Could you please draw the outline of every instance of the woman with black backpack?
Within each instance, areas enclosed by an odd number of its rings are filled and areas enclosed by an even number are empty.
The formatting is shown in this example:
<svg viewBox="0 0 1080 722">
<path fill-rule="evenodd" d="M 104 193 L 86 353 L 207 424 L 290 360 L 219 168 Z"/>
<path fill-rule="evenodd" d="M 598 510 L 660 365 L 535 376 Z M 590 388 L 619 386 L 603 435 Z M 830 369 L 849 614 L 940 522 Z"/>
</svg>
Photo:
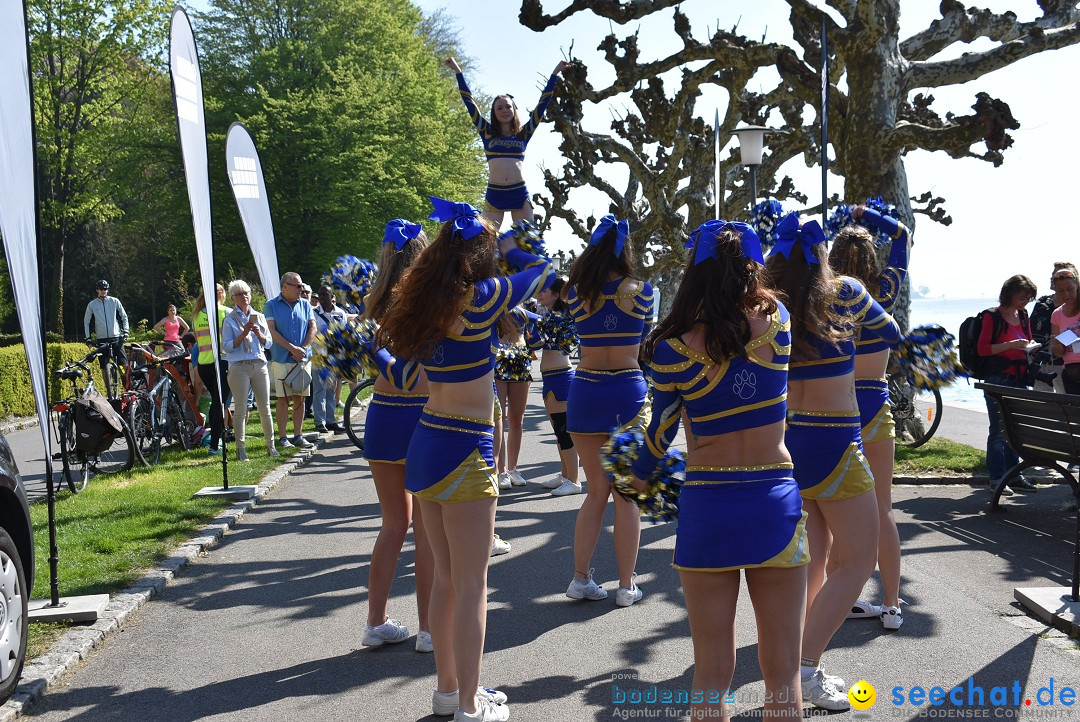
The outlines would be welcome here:
<svg viewBox="0 0 1080 722">
<path fill-rule="evenodd" d="M 988 357 L 984 364 L 986 383 L 1021 388 L 1026 388 L 1028 348 L 1033 342 L 1029 319 L 1025 307 L 1035 299 L 1037 294 L 1036 286 L 1028 277 L 1018 274 L 1008 279 L 1001 288 L 998 307 L 989 313 L 983 313 L 977 348 L 978 356 Z M 987 395 L 986 400 L 989 418 L 986 460 L 991 487 L 995 486 L 1008 470 L 1019 463 L 1019 457 L 1007 444 L 1004 437 L 1000 413 L 996 402 Z M 1036 490 L 1036 486 L 1021 476 L 1008 484 L 1012 489 L 1029 492 Z"/>
</svg>

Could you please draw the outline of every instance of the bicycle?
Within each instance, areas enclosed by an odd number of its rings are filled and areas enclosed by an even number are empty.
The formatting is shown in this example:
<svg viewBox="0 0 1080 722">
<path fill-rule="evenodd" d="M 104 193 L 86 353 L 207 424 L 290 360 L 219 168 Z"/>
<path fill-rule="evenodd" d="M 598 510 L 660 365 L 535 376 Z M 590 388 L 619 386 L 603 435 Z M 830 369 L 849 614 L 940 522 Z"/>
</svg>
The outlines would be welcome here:
<svg viewBox="0 0 1080 722">
<path fill-rule="evenodd" d="M 93 342 L 88 339 L 86 343 L 94 348 L 93 355 L 100 359 L 105 387 L 105 396 L 112 402 L 118 401 L 121 397 L 121 370 L 114 357 L 114 345 L 127 337 L 119 338 L 100 338 Z M 129 378 L 124 380 L 125 386 L 128 382 Z M 122 410 L 117 408 L 118 413 Z"/>
<path fill-rule="evenodd" d="M 87 487 L 91 470 L 96 474 L 111 474 L 129 470 L 134 464 L 136 449 L 130 428 L 121 416 L 121 432 L 115 436 L 108 448 L 96 453 L 88 453 L 78 447 L 75 411 L 76 402 L 88 394 L 97 392 L 87 364 L 104 352 L 97 348 L 80 360 L 71 362 L 55 372 L 59 378 L 70 382 L 72 387 L 72 397 L 52 404 L 51 408 L 56 414 L 50 417 L 58 443 L 59 452 L 53 456 L 61 459 L 64 478 L 71 492 L 78 493 Z M 79 380 L 85 374 L 88 382 L 84 388 L 79 388 Z"/>
<path fill-rule="evenodd" d="M 364 435 L 364 426 L 367 408 L 370 402 L 372 388 L 375 382 L 375 376 L 362 378 L 350 392 L 345 403 L 343 419 L 343 423 L 347 436 L 362 453 L 364 449 L 363 439 Z"/>
<path fill-rule="evenodd" d="M 890 403 L 896 431 L 896 442 L 910 448 L 916 448 L 926 443 L 933 436 L 940 424 L 943 404 L 940 392 L 937 388 L 928 389 L 912 387 L 901 364 L 890 362 L 887 378 Z"/>
<path fill-rule="evenodd" d="M 132 432 L 136 447 L 149 466 L 160 462 L 162 445 L 177 442 L 185 452 L 191 449 L 191 432 L 183 413 L 179 397 L 174 387 L 172 374 L 164 368 L 170 357 L 155 357 L 151 362 L 130 368 L 133 390 L 125 393 L 131 399 L 126 405 L 126 420 Z M 159 379 L 151 386 L 151 372 L 155 369 L 160 369 Z"/>
</svg>

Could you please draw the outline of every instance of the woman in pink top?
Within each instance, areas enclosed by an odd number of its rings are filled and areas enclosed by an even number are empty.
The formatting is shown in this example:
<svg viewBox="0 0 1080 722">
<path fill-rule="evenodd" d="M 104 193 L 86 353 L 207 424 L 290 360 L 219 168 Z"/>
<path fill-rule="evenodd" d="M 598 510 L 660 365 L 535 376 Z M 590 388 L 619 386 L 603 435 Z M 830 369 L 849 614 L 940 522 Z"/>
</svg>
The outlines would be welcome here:
<svg viewBox="0 0 1080 722">
<path fill-rule="evenodd" d="M 154 331 L 163 331 L 164 337 L 163 344 L 179 349 L 182 348 L 180 340 L 181 335 L 189 330 L 189 326 L 182 318 L 177 315 L 177 310 L 175 305 L 170 304 L 167 309 L 167 316 L 160 320 L 153 328 Z"/>
<path fill-rule="evenodd" d="M 985 383 L 1025 388 L 1024 378 L 1027 370 L 1027 348 L 1032 338 L 1028 315 L 1025 308 L 1037 295 L 1036 285 L 1027 276 L 1017 275 L 1010 278 L 1003 284 L 999 296 L 999 306 L 991 312 L 982 314 L 982 325 L 976 349 L 980 356 L 993 357 L 987 362 L 988 374 Z M 1007 444 L 1004 437 L 999 410 L 996 401 L 986 395 L 989 426 L 986 461 L 991 486 L 995 486 L 1004 474 L 1019 462 L 1017 454 Z M 1022 491 L 1036 491 L 1035 485 L 1021 477 L 1010 482 L 1009 488 Z"/>
<path fill-rule="evenodd" d="M 1055 309 L 1051 316 L 1051 351 L 1056 356 L 1062 357 L 1064 361 L 1062 380 L 1065 392 L 1069 394 L 1080 394 L 1080 350 L 1080 343 L 1075 342 L 1067 347 L 1057 340 L 1057 336 L 1066 331 L 1071 331 L 1080 337 L 1080 300 L 1077 295 L 1080 287 L 1076 273 L 1072 269 L 1064 268 L 1054 272 L 1053 278 L 1055 292 L 1064 298 L 1062 305 Z"/>
</svg>

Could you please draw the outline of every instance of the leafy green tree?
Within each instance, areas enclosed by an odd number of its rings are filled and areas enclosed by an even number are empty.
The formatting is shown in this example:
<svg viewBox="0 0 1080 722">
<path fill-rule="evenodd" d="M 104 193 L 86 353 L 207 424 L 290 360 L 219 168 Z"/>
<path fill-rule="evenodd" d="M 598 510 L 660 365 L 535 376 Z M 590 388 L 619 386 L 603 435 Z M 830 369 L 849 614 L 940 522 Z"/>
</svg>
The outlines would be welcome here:
<svg viewBox="0 0 1080 722">
<path fill-rule="evenodd" d="M 161 0 L 31 0 L 28 9 L 39 167 L 41 175 L 42 230 L 47 275 L 55 292 L 47 294 L 49 326 L 63 330 L 65 305 L 70 308 L 78 299 L 66 304 L 63 291 L 70 287 L 65 268 L 73 262 L 80 271 L 109 264 L 89 262 L 82 252 L 101 239 L 101 227 L 122 216 L 128 191 L 112 171 L 118 150 L 128 146 L 133 132 L 161 120 L 152 113 L 153 78 L 160 77 L 169 4 Z"/>
<path fill-rule="evenodd" d="M 418 9 L 407 0 L 212 0 L 210 11 L 197 18 L 211 140 L 211 173 L 214 184 L 216 262 L 255 271 L 224 172 L 223 133 L 232 120 L 241 120 L 251 132 L 259 150 L 271 203 L 280 268 L 299 271 L 312 281 L 342 253 L 371 257 L 377 252 L 385 222 L 393 217 L 424 218 L 429 212 L 428 194 L 478 202 L 487 172 L 471 126 L 437 52 L 444 49 L 446 39 L 425 34 L 446 24 L 426 22 Z"/>
</svg>

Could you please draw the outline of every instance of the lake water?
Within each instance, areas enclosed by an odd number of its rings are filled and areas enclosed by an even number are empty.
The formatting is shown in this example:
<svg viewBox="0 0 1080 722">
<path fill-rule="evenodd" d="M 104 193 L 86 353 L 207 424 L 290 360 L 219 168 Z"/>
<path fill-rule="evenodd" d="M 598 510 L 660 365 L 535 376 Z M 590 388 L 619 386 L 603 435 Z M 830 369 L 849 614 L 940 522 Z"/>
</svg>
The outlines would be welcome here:
<svg viewBox="0 0 1080 722">
<path fill-rule="evenodd" d="M 911 303 L 910 326 L 915 327 L 920 325 L 935 324 L 942 326 L 954 336 L 958 336 L 960 326 L 965 318 L 975 315 L 978 311 L 998 305 L 997 298 L 978 299 L 913 299 Z M 985 410 L 985 403 L 982 393 L 974 388 L 974 381 L 961 380 L 953 385 L 941 390 L 943 402 L 965 406 L 980 410 Z"/>
</svg>

